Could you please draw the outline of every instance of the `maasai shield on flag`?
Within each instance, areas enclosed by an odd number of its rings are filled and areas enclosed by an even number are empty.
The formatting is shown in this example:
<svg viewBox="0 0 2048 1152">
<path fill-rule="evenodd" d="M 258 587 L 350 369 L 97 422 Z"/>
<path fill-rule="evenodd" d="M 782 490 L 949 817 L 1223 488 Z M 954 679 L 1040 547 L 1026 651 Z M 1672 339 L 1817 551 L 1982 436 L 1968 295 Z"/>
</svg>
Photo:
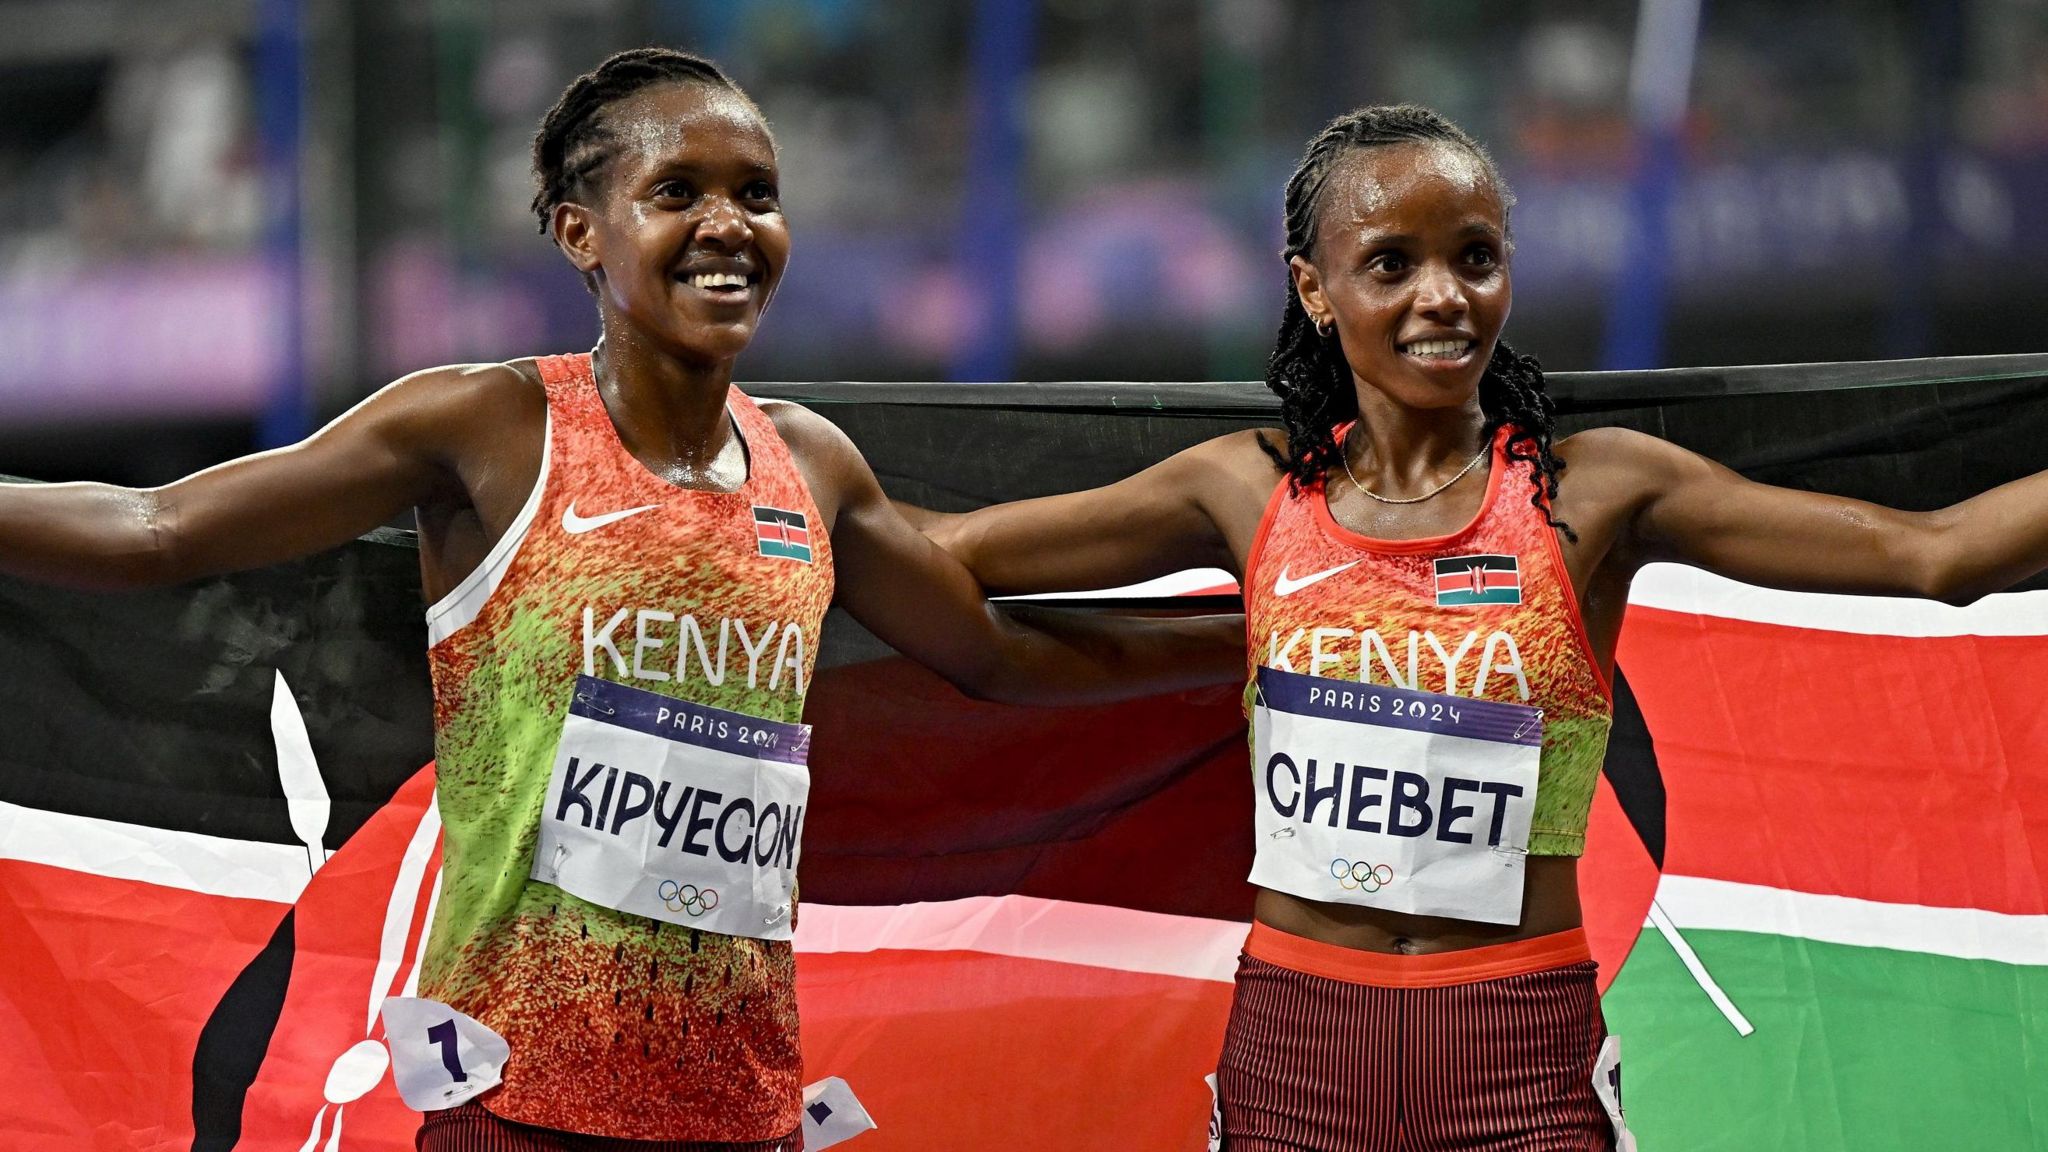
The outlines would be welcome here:
<svg viewBox="0 0 2048 1152">
<path fill-rule="evenodd" d="M 438 868 L 439 825 L 431 809 L 431 732 L 415 550 L 387 532 L 302 563 L 135 595 L 83 594 L 0 581 L 0 877 L 0 1147 L 28 1152 L 88 1149 L 359 1149 L 408 1147 L 418 1119 L 401 1105 L 386 1076 L 376 1006 L 411 979 Z"/>
</svg>

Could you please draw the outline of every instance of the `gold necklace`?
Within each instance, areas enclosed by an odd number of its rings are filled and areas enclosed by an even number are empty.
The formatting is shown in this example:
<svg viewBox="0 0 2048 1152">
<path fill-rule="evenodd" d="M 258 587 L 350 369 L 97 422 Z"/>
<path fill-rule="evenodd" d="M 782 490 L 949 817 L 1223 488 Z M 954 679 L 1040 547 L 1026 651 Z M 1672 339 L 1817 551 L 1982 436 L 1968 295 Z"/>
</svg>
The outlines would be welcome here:
<svg viewBox="0 0 2048 1152">
<path fill-rule="evenodd" d="M 1380 495 L 1358 481 L 1350 466 L 1348 447 L 1349 433 L 1347 433 L 1345 445 L 1340 445 L 1340 462 L 1347 477 L 1358 490 L 1370 498 L 1381 503 L 1393 505 L 1407 505 L 1423 502 L 1439 494 L 1460 480 L 1490 453 L 1490 445 L 1485 446 L 1454 476 L 1427 492 L 1413 498 L 1391 498 Z"/>
</svg>

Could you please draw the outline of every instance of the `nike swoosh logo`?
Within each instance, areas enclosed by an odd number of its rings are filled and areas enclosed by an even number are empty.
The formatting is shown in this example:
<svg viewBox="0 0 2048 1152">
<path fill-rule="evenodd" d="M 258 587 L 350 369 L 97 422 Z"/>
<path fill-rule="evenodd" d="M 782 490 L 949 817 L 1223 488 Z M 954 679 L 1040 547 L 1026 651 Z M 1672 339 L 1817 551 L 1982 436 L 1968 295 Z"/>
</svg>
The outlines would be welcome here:
<svg viewBox="0 0 2048 1152">
<path fill-rule="evenodd" d="M 573 501 L 565 511 L 562 520 L 563 530 L 570 534 L 583 534 L 606 526 L 632 516 L 655 509 L 659 505 L 649 505 L 626 509 L 591 517 L 577 516 Z"/>
<path fill-rule="evenodd" d="M 1304 588 L 1356 566 L 1361 560 L 1354 561 L 1300 578 L 1291 580 L 1288 576 L 1284 564 L 1274 583 L 1274 596 L 1285 597 Z"/>
</svg>

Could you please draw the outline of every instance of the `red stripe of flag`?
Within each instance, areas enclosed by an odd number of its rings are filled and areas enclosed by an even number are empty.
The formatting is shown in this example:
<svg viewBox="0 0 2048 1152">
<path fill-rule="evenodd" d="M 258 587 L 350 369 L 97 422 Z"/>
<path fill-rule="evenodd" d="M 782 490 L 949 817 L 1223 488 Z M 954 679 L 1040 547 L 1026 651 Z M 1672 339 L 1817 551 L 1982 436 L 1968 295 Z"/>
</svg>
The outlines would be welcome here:
<svg viewBox="0 0 2048 1152">
<path fill-rule="evenodd" d="M 2048 637 L 1915 637 L 1851 634 L 1631 607 L 1619 656 L 1655 740 L 1667 797 L 1666 872 L 1877 901 L 1985 909 L 2010 914 L 2048 914 L 2048 710 L 2040 706 L 2040 669 L 2048 664 Z"/>
<path fill-rule="evenodd" d="M 758 540 L 808 546 L 808 533 L 806 528 L 783 521 L 757 521 L 757 534 Z"/>
<path fill-rule="evenodd" d="M 1436 578 L 1439 591 L 1473 590 L 1474 576 L 1471 569 L 1449 573 L 1440 573 Z M 1481 581 L 1486 590 L 1505 588 L 1520 588 L 1519 574 L 1511 570 L 1483 570 Z"/>
<path fill-rule="evenodd" d="M 0 1129 L 7 1132 L 6 1148 L 29 1152 L 189 1142 L 192 1054 L 211 1013 L 248 963 L 264 948 L 288 908 L 265 901 L 215 896 L 14 860 L 0 860 L 0 940 L 9 941 L 7 962 L 0 970 L 0 1049 L 9 1052 L 6 1090 L 0 1093 Z M 360 1036 L 364 1016 L 360 1002 L 351 1015 Z M 119 1081 L 120 1091 L 104 1091 L 108 1081 Z"/>
<path fill-rule="evenodd" d="M 853 954 L 805 953 L 797 967 L 798 996 L 803 1004 L 806 1076 L 844 1075 L 873 1114 L 884 1119 L 896 1148 L 1020 1147 L 1033 1144 L 1046 1132 L 1087 1132 L 1086 1147 L 1156 1150 L 1196 1147 L 1212 1102 L 1202 1077 L 1213 1068 L 1228 1013 L 1230 985 L 1218 982 L 970 952 L 885 951 Z M 1002 1086 L 1000 1091 L 956 1094 L 935 1108 L 928 1073 L 938 1064 L 965 1083 Z M 1088 1091 L 1076 1091 L 1076 1079 L 1052 1071 L 1083 1069 Z M 1144 1101 L 1142 1106 L 1104 1107 L 1105 1101 Z M 1113 1036 L 1116 1056 L 1102 1056 Z"/>
</svg>

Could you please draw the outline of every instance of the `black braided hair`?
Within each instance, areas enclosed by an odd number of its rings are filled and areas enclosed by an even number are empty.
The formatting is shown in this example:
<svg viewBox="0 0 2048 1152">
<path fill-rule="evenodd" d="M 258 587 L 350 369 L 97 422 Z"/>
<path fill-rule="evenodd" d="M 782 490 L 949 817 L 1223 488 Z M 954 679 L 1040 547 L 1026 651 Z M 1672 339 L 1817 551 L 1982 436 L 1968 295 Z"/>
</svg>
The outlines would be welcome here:
<svg viewBox="0 0 2048 1152">
<path fill-rule="evenodd" d="M 550 219 L 555 206 L 581 193 L 612 157 L 618 139 L 601 114 L 609 106 L 649 86 L 665 83 L 696 83 L 723 88 L 747 100 L 746 94 L 713 62 L 692 54 L 658 46 L 621 51 L 606 58 L 597 67 L 573 80 L 544 118 L 532 144 L 532 166 L 536 188 L 531 204 L 543 234 L 550 234 Z"/>
<path fill-rule="evenodd" d="M 1294 490 L 1322 482 L 1330 469 L 1341 465 L 1341 449 L 1334 439 L 1335 426 L 1359 416 L 1351 373 L 1335 332 L 1320 333 L 1298 298 L 1290 270 L 1282 319 L 1266 373 L 1266 385 L 1279 396 L 1288 444 L 1285 452 L 1261 440 L 1267 452 L 1287 473 Z M 1364 106 L 1333 121 L 1314 137 L 1285 187 L 1285 260 L 1310 254 L 1316 242 L 1321 194 L 1338 162 L 1355 150 L 1409 143 L 1451 143 L 1470 151 L 1479 161 L 1507 210 L 1514 204 L 1513 194 L 1482 145 L 1441 114 L 1415 104 Z M 1509 458 L 1534 464 L 1532 504 L 1571 541 L 1577 535 L 1550 512 L 1564 465 L 1552 452 L 1556 411 L 1538 361 L 1498 340 L 1478 387 L 1487 444 L 1502 426 L 1512 426 L 1506 449 Z"/>
</svg>

